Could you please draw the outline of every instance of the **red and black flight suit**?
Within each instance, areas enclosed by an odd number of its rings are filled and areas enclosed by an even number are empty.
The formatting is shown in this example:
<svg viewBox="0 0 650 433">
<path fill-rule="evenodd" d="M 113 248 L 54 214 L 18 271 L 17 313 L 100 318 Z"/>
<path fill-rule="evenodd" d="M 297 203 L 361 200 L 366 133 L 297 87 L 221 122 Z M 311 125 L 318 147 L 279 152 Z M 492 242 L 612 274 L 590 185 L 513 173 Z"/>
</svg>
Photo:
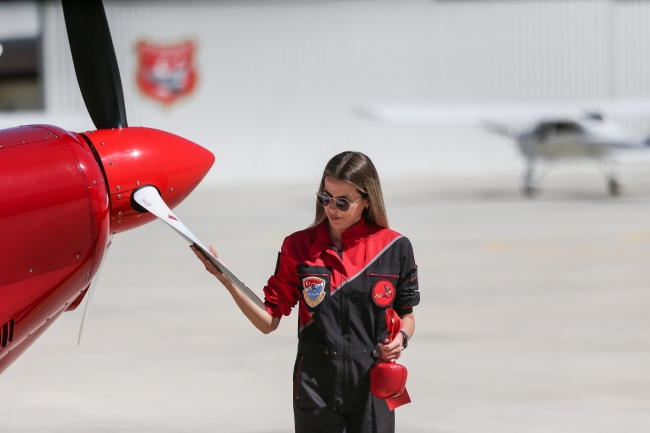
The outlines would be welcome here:
<svg viewBox="0 0 650 433">
<path fill-rule="evenodd" d="M 394 412 L 389 410 L 385 401 L 374 397 L 369 390 L 369 372 L 380 353 L 377 343 L 386 338 L 385 310 L 390 306 L 401 316 L 410 313 L 419 300 L 417 270 L 410 241 L 396 232 L 370 224 L 363 220 L 342 233 L 342 250 L 336 250 L 331 240 L 327 220 L 317 226 L 293 234 L 285 239 L 279 257 L 276 271 L 264 289 L 266 306 L 270 314 L 279 318 L 290 313 L 293 306 L 299 305 L 298 355 L 295 363 L 293 395 L 296 432 L 326 432 L 369 433 L 394 432 L 395 421 Z"/>
</svg>

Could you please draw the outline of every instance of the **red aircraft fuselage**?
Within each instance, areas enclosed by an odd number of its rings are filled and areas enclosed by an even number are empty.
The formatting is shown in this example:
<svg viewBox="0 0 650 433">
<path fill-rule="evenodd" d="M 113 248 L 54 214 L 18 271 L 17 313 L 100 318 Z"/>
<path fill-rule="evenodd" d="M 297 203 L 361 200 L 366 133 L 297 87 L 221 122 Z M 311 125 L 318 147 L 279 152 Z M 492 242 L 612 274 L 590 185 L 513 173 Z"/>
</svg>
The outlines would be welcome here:
<svg viewBox="0 0 650 433">
<path fill-rule="evenodd" d="M 145 185 L 154 185 L 171 209 L 179 204 L 198 184 L 214 163 L 214 155 L 200 146 L 178 136 L 154 129 L 135 127 L 100 130 L 79 134 L 48 125 L 30 125 L 0 130 L 0 374 L 16 359 L 65 311 L 74 310 L 82 300 L 104 257 L 110 235 L 137 227 L 155 219 L 154 215 L 139 212 L 132 207 L 130 198 L 134 190 Z"/>
</svg>

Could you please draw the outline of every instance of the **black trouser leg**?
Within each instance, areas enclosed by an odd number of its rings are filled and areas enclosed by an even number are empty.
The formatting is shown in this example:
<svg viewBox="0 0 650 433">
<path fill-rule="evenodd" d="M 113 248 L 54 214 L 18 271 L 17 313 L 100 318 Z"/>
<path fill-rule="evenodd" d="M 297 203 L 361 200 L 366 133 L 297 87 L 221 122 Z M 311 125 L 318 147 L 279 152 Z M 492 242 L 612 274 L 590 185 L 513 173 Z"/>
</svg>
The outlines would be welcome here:
<svg viewBox="0 0 650 433">
<path fill-rule="evenodd" d="M 294 406 L 295 433 L 336 433 L 353 432 L 354 430 L 346 429 L 346 421 L 344 417 L 329 407 L 326 407 L 312 411 L 306 411 L 299 409 Z"/>
<path fill-rule="evenodd" d="M 378 399 L 369 393 L 365 409 L 359 412 L 345 415 L 347 427 L 346 433 L 395 433 L 395 416 L 394 411 L 389 410 L 385 400 Z"/>
<path fill-rule="evenodd" d="M 302 354 L 298 354 L 294 367 L 293 400 L 295 427 L 296 433 L 395 433 L 395 413 L 389 410 L 385 400 L 375 398 L 370 392 L 368 372 L 374 362 L 373 358 L 344 361 Z"/>
<path fill-rule="evenodd" d="M 296 407 L 294 402 L 295 433 L 395 433 L 395 416 L 394 411 L 389 410 L 385 400 L 378 399 L 368 392 L 366 403 L 359 412 L 342 414 L 328 406 L 313 410 L 307 410 Z"/>
</svg>

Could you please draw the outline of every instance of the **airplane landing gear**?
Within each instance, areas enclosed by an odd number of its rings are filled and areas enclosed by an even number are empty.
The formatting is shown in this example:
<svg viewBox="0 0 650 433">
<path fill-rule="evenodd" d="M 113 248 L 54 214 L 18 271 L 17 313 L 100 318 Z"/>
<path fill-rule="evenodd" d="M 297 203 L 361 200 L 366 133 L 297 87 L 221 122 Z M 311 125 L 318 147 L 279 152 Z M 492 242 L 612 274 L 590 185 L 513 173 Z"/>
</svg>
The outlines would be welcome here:
<svg viewBox="0 0 650 433">
<path fill-rule="evenodd" d="M 533 198 L 539 191 L 539 189 L 530 185 L 525 185 L 522 191 L 523 195 L 527 198 Z"/>
<path fill-rule="evenodd" d="M 612 177 L 611 176 L 608 180 L 607 187 L 608 185 L 608 191 L 610 196 L 619 196 L 621 193 L 621 187 L 619 183 L 616 178 Z"/>
<path fill-rule="evenodd" d="M 607 190 L 610 197 L 621 196 L 623 188 L 620 182 L 619 182 L 617 174 L 618 174 L 617 168 L 614 162 L 609 160 L 602 160 L 600 164 L 597 167 L 598 169 L 607 181 Z"/>
<path fill-rule="evenodd" d="M 537 188 L 537 183 L 535 177 L 535 162 L 533 158 L 529 158 L 527 162 L 527 166 L 526 170 L 524 174 L 524 180 L 523 195 L 528 198 L 532 198 L 539 192 L 539 188 Z"/>
</svg>

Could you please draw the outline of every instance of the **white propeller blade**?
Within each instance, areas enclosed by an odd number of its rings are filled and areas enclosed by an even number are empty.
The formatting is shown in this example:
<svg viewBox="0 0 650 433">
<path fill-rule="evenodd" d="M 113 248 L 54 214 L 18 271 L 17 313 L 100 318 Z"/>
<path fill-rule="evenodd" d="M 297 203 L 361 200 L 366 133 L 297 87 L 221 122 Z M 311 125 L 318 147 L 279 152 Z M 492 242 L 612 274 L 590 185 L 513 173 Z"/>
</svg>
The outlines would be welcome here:
<svg viewBox="0 0 650 433">
<path fill-rule="evenodd" d="M 255 304 L 266 312 L 265 305 L 244 283 L 204 246 L 170 209 L 159 194 L 156 188 L 150 186 L 146 186 L 137 190 L 133 196 L 133 199 L 144 208 L 174 229 L 178 233 L 191 244 L 197 246 L 203 253 L 239 290 Z"/>
<path fill-rule="evenodd" d="M 104 254 L 103 259 L 89 287 L 88 292 L 86 295 L 86 302 L 79 331 L 78 340 L 78 347 L 80 343 L 84 326 L 86 320 L 89 312 L 90 306 L 99 278 L 102 269 L 107 257 L 109 249 L 112 243 L 114 235 L 110 234 L 108 240 L 106 250 Z"/>
</svg>

